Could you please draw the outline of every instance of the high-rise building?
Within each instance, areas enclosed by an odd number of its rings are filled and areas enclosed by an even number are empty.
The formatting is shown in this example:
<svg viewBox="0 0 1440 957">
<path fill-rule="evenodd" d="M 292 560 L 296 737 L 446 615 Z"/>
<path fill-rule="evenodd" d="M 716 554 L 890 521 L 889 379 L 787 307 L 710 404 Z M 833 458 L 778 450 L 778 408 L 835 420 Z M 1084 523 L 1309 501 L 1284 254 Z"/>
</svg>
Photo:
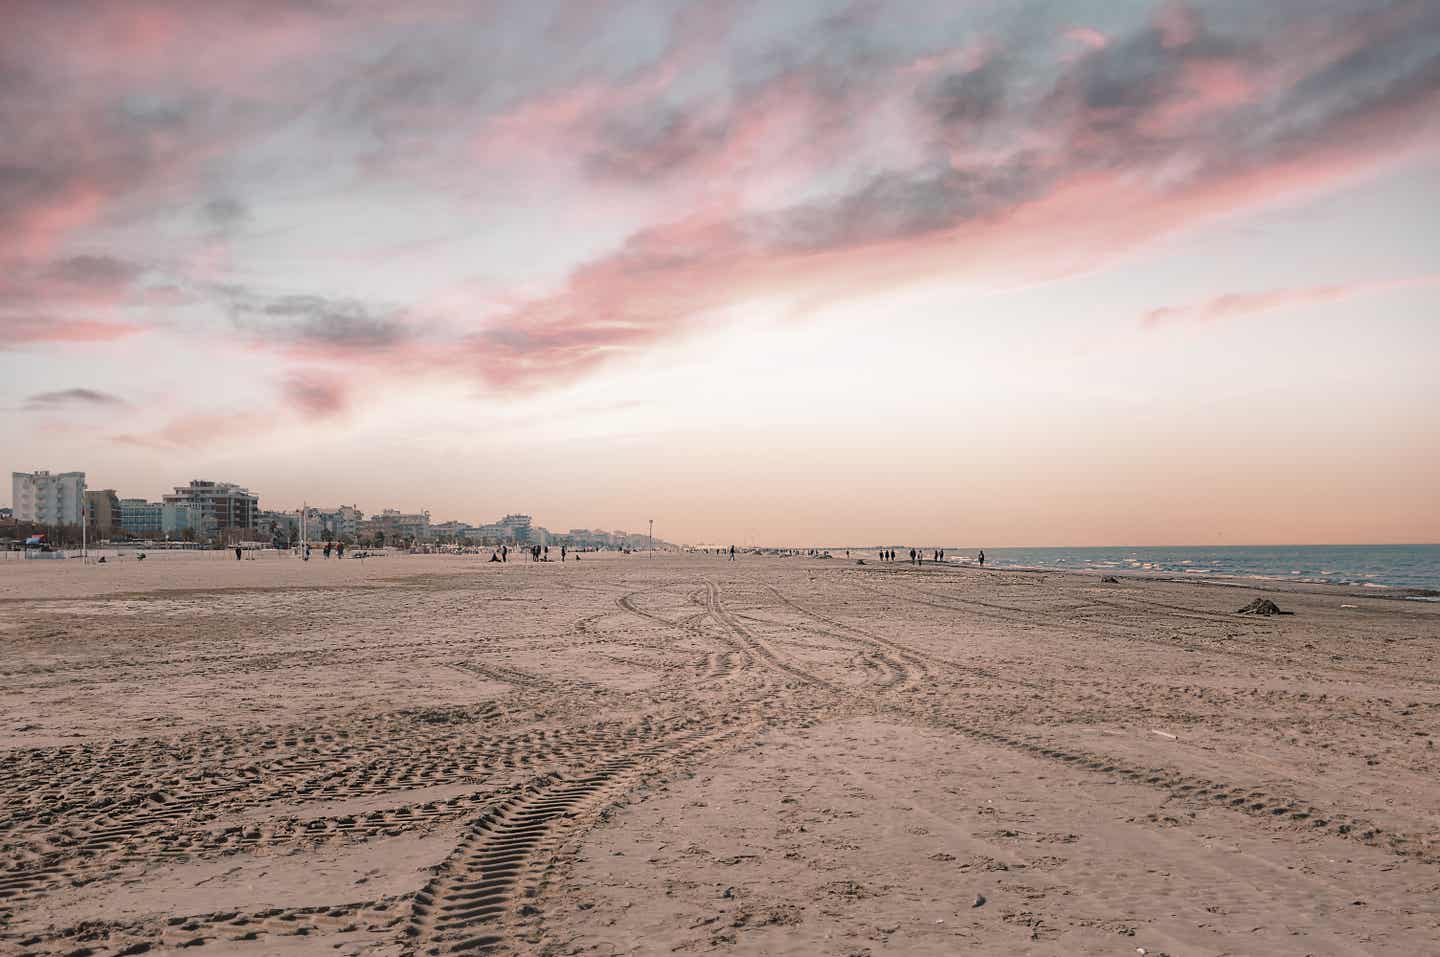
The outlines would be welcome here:
<svg viewBox="0 0 1440 957">
<path fill-rule="evenodd" d="M 114 489 L 86 490 L 85 495 L 88 511 L 89 534 L 98 539 L 109 539 L 116 531 L 121 529 L 121 506 L 120 501 Z"/>
<path fill-rule="evenodd" d="M 12 472 L 12 505 L 15 518 L 19 521 L 52 526 L 79 525 L 85 512 L 85 473 L 77 471 L 53 474 L 45 469 L 31 473 Z"/>
<path fill-rule="evenodd" d="M 196 479 L 185 486 L 177 486 L 174 493 L 163 497 L 166 505 L 189 505 L 198 507 L 206 532 L 223 534 L 230 530 L 254 531 L 256 527 L 259 510 L 258 497 L 242 487 L 235 484 Z"/>
</svg>

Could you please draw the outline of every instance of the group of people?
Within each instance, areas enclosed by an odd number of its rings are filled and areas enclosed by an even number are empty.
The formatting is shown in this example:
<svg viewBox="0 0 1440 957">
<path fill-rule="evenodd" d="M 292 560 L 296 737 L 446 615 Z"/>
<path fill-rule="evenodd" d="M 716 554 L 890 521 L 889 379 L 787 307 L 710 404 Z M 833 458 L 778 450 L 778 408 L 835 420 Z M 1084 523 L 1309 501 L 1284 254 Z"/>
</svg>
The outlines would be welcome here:
<svg viewBox="0 0 1440 957">
<path fill-rule="evenodd" d="M 549 552 L 549 545 L 530 545 L 528 552 L 531 561 L 550 561 Z M 497 549 L 493 550 L 489 562 L 508 562 L 509 545 L 502 545 Z M 567 546 L 561 545 L 559 549 L 561 561 L 565 562 L 570 556 L 570 551 Z M 576 553 L 573 557 L 576 561 L 580 561 L 580 556 Z"/>
<path fill-rule="evenodd" d="M 909 562 L 913 564 L 922 564 L 926 560 L 923 551 L 912 548 L 908 553 Z M 879 560 L 883 562 L 893 562 L 897 560 L 896 549 L 883 549 L 878 552 Z M 937 562 L 945 562 L 945 549 L 936 549 L 931 552 L 930 560 Z M 977 557 L 978 564 L 983 567 L 985 563 L 985 551 L 980 550 Z"/>
<path fill-rule="evenodd" d="M 326 541 L 322 548 L 322 556 L 328 560 L 333 553 L 336 558 L 343 558 L 346 546 L 343 542 L 336 542 Z M 311 543 L 305 542 L 301 548 L 302 559 L 306 561 L 310 560 L 312 548 Z M 241 550 L 238 546 L 235 550 L 237 560 L 241 559 Z"/>
</svg>

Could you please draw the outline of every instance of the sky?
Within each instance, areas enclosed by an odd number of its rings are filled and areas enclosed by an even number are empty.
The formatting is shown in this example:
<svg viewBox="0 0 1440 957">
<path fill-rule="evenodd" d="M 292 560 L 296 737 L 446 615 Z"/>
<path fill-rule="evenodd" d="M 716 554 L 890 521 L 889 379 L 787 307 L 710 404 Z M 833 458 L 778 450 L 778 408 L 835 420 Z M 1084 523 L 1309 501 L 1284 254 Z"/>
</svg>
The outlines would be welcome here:
<svg viewBox="0 0 1440 957">
<path fill-rule="evenodd" d="M 1426 0 L 859 2 L 467 2 L 22 2 L 7 0 L 0 49 L 0 443 L 11 470 L 85 470 L 90 486 L 153 499 L 195 477 L 243 483 L 268 507 L 348 503 L 479 522 L 521 510 L 549 528 L 654 529 L 664 540 L 779 544 L 908 542 L 979 546 L 1438 542 L 1440 530 L 1440 5 Z"/>
</svg>

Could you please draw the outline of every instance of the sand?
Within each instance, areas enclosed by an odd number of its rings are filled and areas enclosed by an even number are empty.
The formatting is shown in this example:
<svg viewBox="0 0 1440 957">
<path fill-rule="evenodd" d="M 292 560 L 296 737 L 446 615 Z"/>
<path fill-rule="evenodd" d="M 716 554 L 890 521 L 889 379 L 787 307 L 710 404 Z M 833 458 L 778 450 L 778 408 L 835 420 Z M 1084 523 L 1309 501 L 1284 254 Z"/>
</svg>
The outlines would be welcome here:
<svg viewBox="0 0 1440 957">
<path fill-rule="evenodd" d="M 167 555 L 147 563 L 3 562 L 0 579 L 0 954 L 138 954 L 200 946 L 206 954 L 1140 954 L 1357 954 L 1440 953 L 1440 607 L 1361 591 L 1050 574 L 809 559 L 601 556 L 563 565 L 422 556 L 338 561 Z M 1294 614 L 1260 618 L 1235 613 L 1258 597 Z"/>
</svg>

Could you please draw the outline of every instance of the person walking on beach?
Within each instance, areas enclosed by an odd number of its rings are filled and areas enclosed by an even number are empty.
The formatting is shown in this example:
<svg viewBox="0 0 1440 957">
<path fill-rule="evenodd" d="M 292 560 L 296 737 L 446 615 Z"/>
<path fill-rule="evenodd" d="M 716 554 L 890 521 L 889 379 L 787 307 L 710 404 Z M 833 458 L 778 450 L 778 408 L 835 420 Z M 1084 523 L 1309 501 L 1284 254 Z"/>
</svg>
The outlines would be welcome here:
<svg viewBox="0 0 1440 957">
<path fill-rule="evenodd" d="M 234 549 L 237 562 L 238 561 L 242 560 L 242 551 L 241 547 L 237 546 Z"/>
<path fill-rule="evenodd" d="M 985 563 L 985 554 L 982 548 L 978 554 L 978 563 L 982 568 Z"/>
<path fill-rule="evenodd" d="M 729 559 L 731 562 L 735 561 L 735 554 L 736 550 L 733 544 L 729 549 Z"/>
<path fill-rule="evenodd" d="M 560 551 L 562 562 L 563 564 L 566 560 L 567 554 L 567 547 L 564 545 L 562 545 Z"/>
<path fill-rule="evenodd" d="M 912 548 L 909 551 L 909 555 L 911 563 L 914 564 L 916 563 L 916 550 Z"/>
<path fill-rule="evenodd" d="M 336 555 L 337 559 L 343 558 L 345 546 L 344 542 L 338 542 L 336 545 Z"/>
</svg>

